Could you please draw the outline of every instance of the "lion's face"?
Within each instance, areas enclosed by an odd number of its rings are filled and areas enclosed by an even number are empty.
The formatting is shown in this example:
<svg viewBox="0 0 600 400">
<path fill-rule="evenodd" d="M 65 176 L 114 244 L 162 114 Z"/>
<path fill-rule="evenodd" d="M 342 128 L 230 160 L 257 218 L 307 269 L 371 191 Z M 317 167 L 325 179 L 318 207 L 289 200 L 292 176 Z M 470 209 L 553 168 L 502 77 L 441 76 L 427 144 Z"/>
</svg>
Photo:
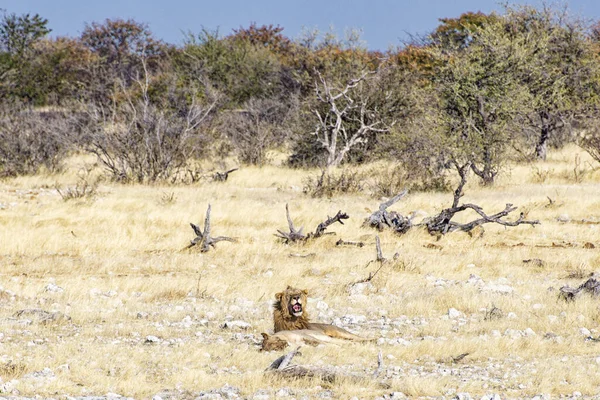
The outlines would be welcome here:
<svg viewBox="0 0 600 400">
<path fill-rule="evenodd" d="M 285 314 L 298 318 L 302 316 L 304 311 L 304 307 L 307 301 L 307 291 L 294 288 L 288 286 L 286 290 L 282 292 L 276 294 L 276 298 L 279 303 L 280 310 Z"/>
<path fill-rule="evenodd" d="M 262 333 L 263 339 L 262 346 L 260 351 L 279 351 L 284 349 L 288 346 L 288 342 L 278 337 L 270 335 L 266 333 Z"/>
</svg>

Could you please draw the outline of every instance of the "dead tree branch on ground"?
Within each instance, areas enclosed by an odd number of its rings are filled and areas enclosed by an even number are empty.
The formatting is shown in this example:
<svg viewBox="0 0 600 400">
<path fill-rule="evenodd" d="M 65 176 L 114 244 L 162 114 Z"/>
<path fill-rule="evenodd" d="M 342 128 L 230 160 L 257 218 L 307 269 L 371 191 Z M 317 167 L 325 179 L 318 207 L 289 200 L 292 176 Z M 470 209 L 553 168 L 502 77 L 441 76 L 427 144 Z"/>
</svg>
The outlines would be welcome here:
<svg viewBox="0 0 600 400">
<path fill-rule="evenodd" d="M 223 182 L 227 181 L 229 174 L 233 172 L 238 170 L 240 168 L 234 168 L 224 172 L 219 172 L 217 171 L 213 176 L 213 181 L 219 182 Z"/>
<path fill-rule="evenodd" d="M 372 260 L 367 263 L 366 267 L 368 267 L 371 263 L 375 261 L 375 262 L 380 264 L 378 269 L 374 272 L 370 272 L 367 278 L 364 278 L 360 280 L 353 282 L 348 285 L 350 287 L 356 285 L 360 283 L 366 283 L 371 281 L 388 261 L 383 255 L 382 253 L 379 236 L 376 236 L 376 260 Z M 397 258 L 397 254 L 394 257 L 395 260 Z"/>
<path fill-rule="evenodd" d="M 576 288 L 572 288 L 567 285 L 561 287 L 559 293 L 559 297 L 567 301 L 572 301 L 582 292 L 590 294 L 594 296 L 600 296 L 600 281 L 594 278 L 591 278 L 586 281 Z"/>
<path fill-rule="evenodd" d="M 201 252 L 205 252 L 209 251 L 211 246 L 215 249 L 215 244 L 220 241 L 236 242 L 236 240 L 232 238 L 223 236 L 211 237 L 210 232 L 211 227 L 210 224 L 210 220 L 211 206 L 209 203 L 207 210 L 205 220 L 204 228 L 203 230 L 198 226 L 192 223 L 189 223 L 197 236 L 190 243 L 185 249 L 188 249 L 195 246 L 199 244 L 200 246 Z"/>
<path fill-rule="evenodd" d="M 394 204 L 407 195 L 408 190 L 406 189 L 392 198 L 380 204 L 379 209 L 372 214 L 365 220 L 364 225 L 374 227 L 380 231 L 389 228 L 399 233 L 406 233 L 412 226 L 412 217 L 405 217 L 395 211 L 388 211 L 387 208 Z"/>
<path fill-rule="evenodd" d="M 447 233 L 457 231 L 470 232 L 475 228 L 487 223 L 495 223 L 500 225 L 513 227 L 524 224 L 533 225 L 541 224 L 538 220 L 525 220 L 525 213 L 521 213 L 518 219 L 514 221 L 507 221 L 503 218 L 518 208 L 509 203 L 506 205 L 505 209 L 492 215 L 487 215 L 479 205 L 468 203 L 459 205 L 461 197 L 464 195 L 463 190 L 467 181 L 467 177 L 471 163 L 469 162 L 463 165 L 455 164 L 461 179 L 454 193 L 452 206 L 443 210 L 438 214 L 418 224 L 412 224 L 413 215 L 409 217 L 404 217 L 400 214 L 396 212 L 387 212 L 386 208 L 404 196 L 407 193 L 404 191 L 388 201 L 381 204 L 379 210 L 374 213 L 365 221 L 365 225 L 375 227 L 381 230 L 388 227 L 399 233 L 406 233 L 412 226 L 424 226 L 431 235 L 444 235 Z M 467 223 L 459 223 L 452 220 L 455 215 L 466 210 L 472 210 L 481 217 Z"/>
<path fill-rule="evenodd" d="M 289 213 L 289 207 L 286 203 L 286 215 L 290 232 L 288 233 L 278 230 L 278 234 L 275 234 L 276 237 L 283 239 L 285 243 L 304 241 L 311 239 L 318 238 L 324 235 L 327 228 L 336 222 L 338 222 L 343 225 L 343 220 L 350 218 L 347 214 L 340 211 L 333 217 L 329 217 L 323 222 L 318 225 L 314 233 L 312 232 L 305 235 L 303 233 L 303 228 L 297 229 L 295 228 Z"/>
</svg>

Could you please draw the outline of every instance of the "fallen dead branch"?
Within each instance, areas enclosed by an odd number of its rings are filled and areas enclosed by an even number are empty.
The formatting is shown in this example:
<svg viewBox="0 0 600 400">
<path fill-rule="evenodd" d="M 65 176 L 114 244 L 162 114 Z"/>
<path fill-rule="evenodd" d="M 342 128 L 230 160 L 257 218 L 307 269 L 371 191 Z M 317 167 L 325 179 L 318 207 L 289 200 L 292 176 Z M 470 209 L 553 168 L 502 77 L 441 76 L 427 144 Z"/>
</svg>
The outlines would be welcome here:
<svg viewBox="0 0 600 400">
<path fill-rule="evenodd" d="M 407 232 L 412 226 L 412 217 L 405 217 L 395 211 L 387 211 L 389 207 L 397 202 L 408 194 L 408 190 L 406 189 L 392 198 L 380 204 L 379 209 L 369 216 L 365 221 L 363 225 L 376 228 L 380 231 L 387 229 L 391 229 L 402 234 Z"/>
<path fill-rule="evenodd" d="M 424 226 L 431 235 L 444 235 L 450 232 L 459 231 L 470 232 L 475 228 L 487 223 L 494 223 L 509 227 L 525 224 L 534 226 L 541 223 L 537 220 L 527 220 L 523 212 L 514 222 L 503 219 L 518 208 L 509 203 L 505 205 L 505 209 L 489 216 L 480 206 L 470 203 L 460 204 L 460 199 L 464 195 L 463 189 L 466 184 L 468 173 L 471 163 L 460 166 L 456 164 L 461 180 L 455 190 L 451 207 L 444 209 L 438 214 L 418 224 L 413 224 L 414 213 L 409 217 L 405 217 L 396 212 L 388 212 L 386 209 L 404 196 L 407 192 L 406 190 L 386 202 L 381 204 L 378 211 L 373 214 L 364 223 L 380 230 L 390 228 L 399 233 L 405 233 L 414 226 Z M 467 210 L 472 210 L 481 217 L 466 223 L 460 223 L 452 220 L 456 215 Z"/>
<path fill-rule="evenodd" d="M 306 236 L 303 232 L 303 228 L 297 229 L 295 228 L 289 213 L 289 207 L 286 203 L 286 214 L 289 230 L 289 234 L 280 230 L 277 230 L 278 234 L 275 234 L 276 237 L 283 239 L 285 243 L 305 241 L 312 239 L 318 238 L 324 235 L 327 228 L 331 225 L 337 222 L 343 225 L 343 220 L 350 218 L 347 214 L 340 211 L 333 217 L 329 217 L 318 225 L 314 232 L 308 233 Z"/>
<path fill-rule="evenodd" d="M 389 261 L 383 256 L 381 248 L 379 236 L 376 236 L 376 259 L 369 261 L 366 266 L 367 267 L 373 262 L 380 263 L 379 268 L 374 272 L 370 272 L 367 277 L 351 283 L 347 286 L 351 287 L 361 283 L 366 283 L 371 281 L 383 267 Z M 396 254 L 394 258 L 398 257 Z"/>
<path fill-rule="evenodd" d="M 567 285 L 560 288 L 559 293 L 559 297 L 566 301 L 572 301 L 582 293 L 587 293 L 593 296 L 600 296 L 600 281 L 594 278 L 589 278 L 589 279 L 576 288 L 572 288 Z"/>
<path fill-rule="evenodd" d="M 219 172 L 217 171 L 213 176 L 213 181 L 219 182 L 223 182 L 227 181 L 229 174 L 233 172 L 238 170 L 240 168 L 234 168 L 224 172 Z"/>
<path fill-rule="evenodd" d="M 236 242 L 236 240 L 232 238 L 224 236 L 212 237 L 210 232 L 211 228 L 210 217 L 211 210 L 211 206 L 209 203 L 207 210 L 205 220 L 204 228 L 203 230 L 198 226 L 192 223 L 190 225 L 194 231 L 196 236 L 185 249 L 188 249 L 197 245 L 200 245 L 201 252 L 205 252 L 209 251 L 211 247 L 215 248 L 215 244 L 220 241 Z"/>
<path fill-rule="evenodd" d="M 365 246 L 364 242 L 348 241 L 342 240 L 344 239 L 340 239 L 336 242 L 336 246 L 353 246 L 361 248 Z"/>
</svg>

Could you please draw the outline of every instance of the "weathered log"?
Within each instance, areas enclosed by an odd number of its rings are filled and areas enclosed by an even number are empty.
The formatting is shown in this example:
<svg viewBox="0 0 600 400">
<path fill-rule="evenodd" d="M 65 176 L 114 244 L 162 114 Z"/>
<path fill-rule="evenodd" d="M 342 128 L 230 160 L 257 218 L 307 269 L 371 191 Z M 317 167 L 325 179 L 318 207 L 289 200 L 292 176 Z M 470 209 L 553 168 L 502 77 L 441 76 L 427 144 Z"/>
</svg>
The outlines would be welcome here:
<svg viewBox="0 0 600 400">
<path fill-rule="evenodd" d="M 236 240 L 232 238 L 224 236 L 212 237 L 210 231 L 211 227 L 210 222 L 211 205 L 209 204 L 207 209 L 203 231 L 198 225 L 191 223 L 190 224 L 196 236 L 185 249 L 188 249 L 195 246 L 199 244 L 200 246 L 201 252 L 205 252 L 209 251 L 211 247 L 215 248 L 215 244 L 220 241 L 236 242 Z"/>
<path fill-rule="evenodd" d="M 381 231 L 385 229 L 391 229 L 399 233 L 406 233 L 412 226 L 412 218 L 415 216 L 410 217 L 406 217 L 395 211 L 388 211 L 387 208 L 394 204 L 407 195 L 408 191 L 407 188 L 400 193 L 384 202 L 379 205 L 379 209 L 372 214 L 365 220 L 364 225 L 375 228 Z"/>
<path fill-rule="evenodd" d="M 285 243 L 305 241 L 323 236 L 328 227 L 336 222 L 338 222 L 343 225 L 343 220 L 350 218 L 347 214 L 340 211 L 333 217 L 329 217 L 323 222 L 318 225 L 314 232 L 309 233 L 306 235 L 302 232 L 304 228 L 296 229 L 290 216 L 288 203 L 286 205 L 286 215 L 288 223 L 289 232 L 284 232 L 280 230 L 277 230 L 278 234 L 275 234 L 276 237 L 283 239 Z"/>
<path fill-rule="evenodd" d="M 593 296 L 600 296 L 600 281 L 594 278 L 590 278 L 576 288 L 572 288 L 566 285 L 560 288 L 559 295 L 563 300 L 570 301 L 574 300 L 579 294 L 583 292 L 589 294 Z"/>
<path fill-rule="evenodd" d="M 348 241 L 342 240 L 344 239 L 340 239 L 336 242 L 336 246 L 349 246 L 364 247 L 364 242 Z"/>
<path fill-rule="evenodd" d="M 506 226 L 517 226 L 523 224 L 535 225 L 540 224 L 539 220 L 526 220 L 525 216 L 522 212 L 516 221 L 508 221 L 501 219 L 517 209 L 511 203 L 507 204 L 504 210 L 492 215 L 487 215 L 480 206 L 468 203 L 462 205 L 445 209 L 437 215 L 427 220 L 424 224 L 430 234 L 444 234 L 460 230 L 464 232 L 468 232 L 477 227 L 487 223 L 494 223 Z M 482 217 L 464 224 L 452 221 L 452 218 L 458 213 L 466 210 L 471 209 Z"/>
</svg>

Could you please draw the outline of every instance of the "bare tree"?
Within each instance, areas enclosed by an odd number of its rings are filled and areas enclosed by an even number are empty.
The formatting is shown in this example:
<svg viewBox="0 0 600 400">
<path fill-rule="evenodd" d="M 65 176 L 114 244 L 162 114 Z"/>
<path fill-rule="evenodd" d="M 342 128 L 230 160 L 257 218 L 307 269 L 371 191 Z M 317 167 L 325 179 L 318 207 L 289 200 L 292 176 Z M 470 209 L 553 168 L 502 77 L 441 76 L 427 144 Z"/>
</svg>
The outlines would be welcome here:
<svg viewBox="0 0 600 400">
<path fill-rule="evenodd" d="M 324 109 L 312 108 L 312 113 L 316 116 L 318 121 L 313 133 L 318 143 L 327 151 L 327 168 L 338 166 L 353 147 L 362 143 L 366 143 L 368 134 L 372 132 L 388 132 L 389 128 L 375 107 L 371 107 L 367 91 L 361 90 L 361 86 L 367 85 L 370 78 L 379 73 L 380 69 L 373 71 L 365 71 L 358 78 L 352 79 L 341 89 L 327 81 L 320 72 L 316 71 L 319 81 L 315 85 L 316 96 L 321 105 L 325 105 Z"/>
<path fill-rule="evenodd" d="M 141 94 L 139 100 L 123 86 L 124 101 L 109 108 L 100 104 L 89 107 L 88 142 L 88 150 L 97 156 L 112 178 L 119 181 L 151 182 L 174 178 L 198 149 L 196 145 L 202 138 L 202 128 L 213 118 L 220 97 L 206 85 L 204 94 L 194 92 L 186 93 L 190 99 L 174 98 L 169 105 L 152 99 L 149 93 L 151 77 L 143 62 L 144 75 L 137 80 Z M 203 103 L 198 99 L 204 97 Z"/>
</svg>

